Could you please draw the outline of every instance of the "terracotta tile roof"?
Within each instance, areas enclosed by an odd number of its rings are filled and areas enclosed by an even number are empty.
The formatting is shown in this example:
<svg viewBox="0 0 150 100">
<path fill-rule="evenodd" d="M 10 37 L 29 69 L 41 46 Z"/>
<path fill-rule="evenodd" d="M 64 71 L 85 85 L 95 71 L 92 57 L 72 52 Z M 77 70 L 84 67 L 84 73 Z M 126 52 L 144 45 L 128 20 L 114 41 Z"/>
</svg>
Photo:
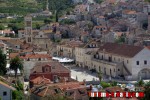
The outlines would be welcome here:
<svg viewBox="0 0 150 100">
<path fill-rule="evenodd" d="M 68 91 L 69 92 L 74 92 L 69 96 L 72 97 L 76 96 L 76 98 L 81 96 L 83 94 L 80 92 L 84 91 L 84 94 L 83 95 L 87 94 L 86 89 L 86 87 L 82 85 L 79 84 L 79 82 L 67 82 L 65 83 L 61 83 L 49 84 L 37 86 L 38 87 L 34 86 L 31 90 L 31 92 L 39 96 L 43 97 L 47 95 L 54 95 L 58 93 L 54 90 L 56 89 L 61 93 Z"/>
<path fill-rule="evenodd" d="M 107 53 L 109 53 L 122 56 L 127 57 L 133 57 L 143 49 L 143 47 L 137 46 L 128 45 L 124 44 L 110 43 L 105 43 L 104 45 L 99 48 L 100 53 L 101 52 L 105 52 L 104 51 Z"/>
<path fill-rule="evenodd" d="M 99 16 L 99 18 L 106 18 L 103 16 Z"/>
<path fill-rule="evenodd" d="M 116 0 L 107 0 L 108 3 L 116 3 Z"/>
<path fill-rule="evenodd" d="M 5 41 L 7 42 L 14 45 L 22 45 L 24 43 L 19 39 L 9 39 Z"/>
<path fill-rule="evenodd" d="M 38 63 L 31 69 L 31 73 L 34 73 L 32 72 L 36 71 L 36 73 L 40 73 L 43 72 L 42 69 L 42 67 L 49 66 L 53 67 L 52 68 L 50 73 L 69 73 L 70 71 L 70 70 L 66 68 L 60 63 L 56 61 L 50 61 L 48 62 L 42 62 Z"/>
<path fill-rule="evenodd" d="M 67 82 L 65 83 L 58 83 L 57 86 L 62 90 L 72 89 L 77 88 L 81 88 L 83 86 L 78 82 Z"/>
<path fill-rule="evenodd" d="M 129 32 L 115 32 L 117 35 L 118 36 L 120 37 L 121 35 L 126 34 L 127 37 L 129 34 Z"/>
<path fill-rule="evenodd" d="M 15 32 L 7 29 L 5 30 L 3 30 L 4 35 L 6 32 L 7 34 L 11 33 L 15 34 L 13 33 Z"/>
<path fill-rule="evenodd" d="M 9 54 L 9 58 L 12 58 L 10 59 L 17 57 L 15 56 L 19 56 L 19 53 L 11 53 Z"/>
<path fill-rule="evenodd" d="M 2 43 L 0 43 L 0 47 L 4 47 L 4 44 Z"/>
<path fill-rule="evenodd" d="M 116 97 L 118 98 L 111 98 L 111 100 L 139 100 L 136 98 L 122 98 Z"/>
<path fill-rule="evenodd" d="M 70 40 L 72 41 L 69 41 L 62 43 L 62 46 L 67 47 L 72 47 L 70 48 L 78 47 L 84 44 L 82 41 L 74 40 Z"/>
<path fill-rule="evenodd" d="M 46 54 L 28 54 L 24 56 L 19 57 L 22 59 L 34 59 L 43 58 L 47 58 L 49 61 L 51 59 L 50 55 Z"/>
<path fill-rule="evenodd" d="M 148 46 L 147 47 L 150 51 L 150 46 Z"/>
<path fill-rule="evenodd" d="M 37 85 L 42 83 L 47 84 L 51 83 L 50 79 L 48 79 L 43 76 L 44 77 L 40 76 L 34 79 L 30 80 L 33 84 L 37 84 Z"/>
<path fill-rule="evenodd" d="M 104 90 L 111 93 L 112 92 L 118 92 L 116 91 L 120 92 L 124 92 L 124 90 L 123 90 L 119 87 L 117 86 L 113 86 L 115 87 L 109 87 Z"/>
<path fill-rule="evenodd" d="M 124 10 L 123 13 L 126 14 L 136 14 L 138 12 L 131 10 Z"/>
<path fill-rule="evenodd" d="M 17 90 L 15 88 L 1 81 L 0 80 L 0 85 L 2 85 L 12 90 Z"/>
<path fill-rule="evenodd" d="M 146 38 L 150 38 L 150 34 L 141 34 L 136 37 Z"/>
<path fill-rule="evenodd" d="M 24 32 L 24 30 L 18 30 L 18 32 Z"/>
<path fill-rule="evenodd" d="M 0 40 L 10 40 L 12 38 L 8 37 L 1 37 L 0 35 Z"/>
<path fill-rule="evenodd" d="M 55 91 L 56 88 L 59 92 L 60 91 L 61 94 L 61 91 L 57 86 L 53 85 L 42 85 L 40 86 L 34 87 L 31 89 L 31 93 L 32 93 L 41 97 L 43 97 L 47 95 L 54 95 L 58 92 Z"/>
<path fill-rule="evenodd" d="M 44 33 L 52 33 L 54 31 L 52 30 L 43 30 Z"/>
</svg>

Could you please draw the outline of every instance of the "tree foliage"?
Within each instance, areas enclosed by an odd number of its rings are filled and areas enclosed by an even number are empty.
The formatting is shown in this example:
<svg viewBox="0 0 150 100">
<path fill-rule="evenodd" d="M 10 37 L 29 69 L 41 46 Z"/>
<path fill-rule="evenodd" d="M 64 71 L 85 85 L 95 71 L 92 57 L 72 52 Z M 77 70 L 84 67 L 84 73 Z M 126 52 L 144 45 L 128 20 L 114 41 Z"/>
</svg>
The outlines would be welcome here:
<svg viewBox="0 0 150 100">
<path fill-rule="evenodd" d="M 101 71 L 99 72 L 98 73 L 98 77 L 100 81 L 101 82 L 103 75 Z"/>
<path fill-rule="evenodd" d="M 105 0 L 94 0 L 95 2 L 100 4 Z"/>
<path fill-rule="evenodd" d="M 138 81 L 135 85 L 140 86 L 144 86 L 144 84 L 145 84 L 143 80 Z"/>
<path fill-rule="evenodd" d="M 103 88 L 111 87 L 110 83 L 107 83 L 103 81 L 100 82 L 100 83 Z"/>
<path fill-rule="evenodd" d="M 23 63 L 21 59 L 17 56 L 16 57 L 10 60 L 10 69 L 14 70 L 15 74 L 15 78 L 17 75 L 17 70 L 20 69 L 18 70 L 23 70 Z"/>
<path fill-rule="evenodd" d="M 1 23 L 0 26 L 0 30 L 4 30 L 5 28 Z"/>
<path fill-rule="evenodd" d="M 150 98 L 150 81 L 146 83 L 144 87 L 145 89 L 144 93 L 145 95 L 143 99 L 144 100 L 149 100 Z"/>
<path fill-rule="evenodd" d="M 70 19 L 63 19 L 65 20 L 61 20 L 60 23 L 61 24 L 70 24 L 68 25 L 72 24 L 75 24 L 75 21 Z"/>
<path fill-rule="evenodd" d="M 20 91 L 16 90 L 12 92 L 12 99 L 15 100 L 24 100 L 24 96 L 22 92 L 23 91 Z"/>
<path fill-rule="evenodd" d="M 6 62 L 6 56 L 0 48 L 0 75 L 2 75 L 6 74 L 7 70 L 6 69 L 7 60 Z"/>
</svg>

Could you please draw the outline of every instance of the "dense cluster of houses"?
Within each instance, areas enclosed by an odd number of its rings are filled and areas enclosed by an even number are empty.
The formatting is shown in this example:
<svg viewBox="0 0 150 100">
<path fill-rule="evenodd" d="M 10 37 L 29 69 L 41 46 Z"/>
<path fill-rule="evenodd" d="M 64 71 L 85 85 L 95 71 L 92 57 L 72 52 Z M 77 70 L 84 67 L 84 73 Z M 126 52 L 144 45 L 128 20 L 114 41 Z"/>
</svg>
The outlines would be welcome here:
<svg viewBox="0 0 150 100">
<path fill-rule="evenodd" d="M 97 72 L 101 72 L 105 75 L 113 78 L 122 77 L 127 81 L 129 80 L 150 79 L 150 13 L 150 4 L 145 2 L 142 0 L 106 0 L 100 4 L 94 2 L 89 0 L 72 0 L 76 5 L 73 11 L 71 11 L 70 14 L 66 14 L 59 18 L 59 21 L 70 19 L 76 22 L 75 24 L 66 24 L 62 25 L 58 22 L 47 24 L 43 26 L 39 29 L 32 29 L 32 16 L 50 16 L 51 14 L 47 6 L 47 10 L 40 13 L 31 14 L 31 15 L 24 18 L 25 25 L 23 30 L 18 30 L 18 38 L 9 38 L 16 33 L 10 30 L 4 30 L 0 31 L 0 47 L 4 52 L 7 56 L 8 63 L 7 66 L 9 72 L 9 60 L 17 56 L 23 60 L 24 72 L 24 79 L 29 80 L 29 86 L 31 94 L 31 100 L 46 100 L 52 96 L 57 96 L 62 95 L 67 98 L 73 100 L 88 100 L 88 96 L 87 91 L 92 91 L 87 89 L 85 82 L 79 82 L 71 78 L 71 71 L 65 67 L 60 62 L 52 60 L 52 56 L 65 57 L 76 60 L 75 61 L 76 66 L 84 68 L 90 70 L 94 70 Z M 3 96 L 10 95 L 10 92 L 15 89 L 11 87 L 0 82 L 0 86 L 2 85 L 3 89 L 9 91 L 3 91 Z M 108 90 L 115 91 L 118 87 L 110 88 Z M 9 75 L 14 75 L 14 73 L 9 73 Z M 11 98 L 6 98 L 6 100 L 11 100 Z M 0 97 L 2 94 L 0 92 Z"/>
</svg>

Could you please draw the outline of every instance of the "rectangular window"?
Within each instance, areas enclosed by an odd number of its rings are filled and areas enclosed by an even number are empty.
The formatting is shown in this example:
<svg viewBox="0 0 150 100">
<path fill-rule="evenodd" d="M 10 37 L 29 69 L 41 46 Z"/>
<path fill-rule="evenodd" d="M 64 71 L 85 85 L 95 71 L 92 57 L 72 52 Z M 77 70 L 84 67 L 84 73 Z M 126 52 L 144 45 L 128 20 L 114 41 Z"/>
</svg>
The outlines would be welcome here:
<svg viewBox="0 0 150 100">
<path fill-rule="evenodd" d="M 147 61 L 145 59 L 144 64 L 147 65 Z"/>
<path fill-rule="evenodd" d="M 3 93 L 3 96 L 6 96 L 7 94 L 7 92 L 5 90 Z"/>
<path fill-rule="evenodd" d="M 139 61 L 137 61 L 136 64 L 139 65 Z"/>
</svg>

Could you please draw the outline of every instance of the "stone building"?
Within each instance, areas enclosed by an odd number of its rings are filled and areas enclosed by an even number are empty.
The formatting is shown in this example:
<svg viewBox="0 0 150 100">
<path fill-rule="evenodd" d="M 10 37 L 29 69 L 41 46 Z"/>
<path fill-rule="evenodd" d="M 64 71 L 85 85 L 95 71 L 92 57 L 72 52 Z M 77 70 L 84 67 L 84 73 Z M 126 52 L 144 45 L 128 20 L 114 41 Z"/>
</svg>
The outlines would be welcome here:
<svg viewBox="0 0 150 100">
<path fill-rule="evenodd" d="M 77 53 L 76 63 L 79 63 L 80 65 L 89 69 L 94 69 L 98 72 L 100 71 L 104 74 L 112 77 L 123 76 L 124 76 L 126 80 L 130 80 L 145 79 L 149 79 L 150 77 L 150 70 L 149 66 L 150 62 L 149 56 L 150 58 L 150 51 L 148 48 L 137 46 L 128 45 L 122 44 L 111 43 L 107 43 L 103 45 L 96 51 L 95 52 L 89 52 L 89 51 L 85 53 L 81 52 L 80 54 L 81 56 L 82 57 L 78 57 Z M 78 59 L 80 58 L 80 60 Z M 88 65 L 87 63 L 88 61 Z M 90 63 L 92 64 L 89 64 Z"/>
<path fill-rule="evenodd" d="M 45 50 L 50 50 L 51 48 L 52 43 L 49 36 L 50 36 L 50 35 L 52 31 L 50 30 L 49 29 L 47 33 L 47 30 L 41 30 L 43 31 L 37 30 L 32 30 L 32 17 L 28 16 L 26 16 L 25 19 L 25 32 L 24 30 L 25 34 L 22 36 L 21 34 L 23 34 L 23 31 L 18 32 L 20 33 L 19 36 L 23 37 L 24 36 L 25 38 L 26 43 L 30 43 L 31 44 L 36 45 L 44 49 Z"/>
</svg>

